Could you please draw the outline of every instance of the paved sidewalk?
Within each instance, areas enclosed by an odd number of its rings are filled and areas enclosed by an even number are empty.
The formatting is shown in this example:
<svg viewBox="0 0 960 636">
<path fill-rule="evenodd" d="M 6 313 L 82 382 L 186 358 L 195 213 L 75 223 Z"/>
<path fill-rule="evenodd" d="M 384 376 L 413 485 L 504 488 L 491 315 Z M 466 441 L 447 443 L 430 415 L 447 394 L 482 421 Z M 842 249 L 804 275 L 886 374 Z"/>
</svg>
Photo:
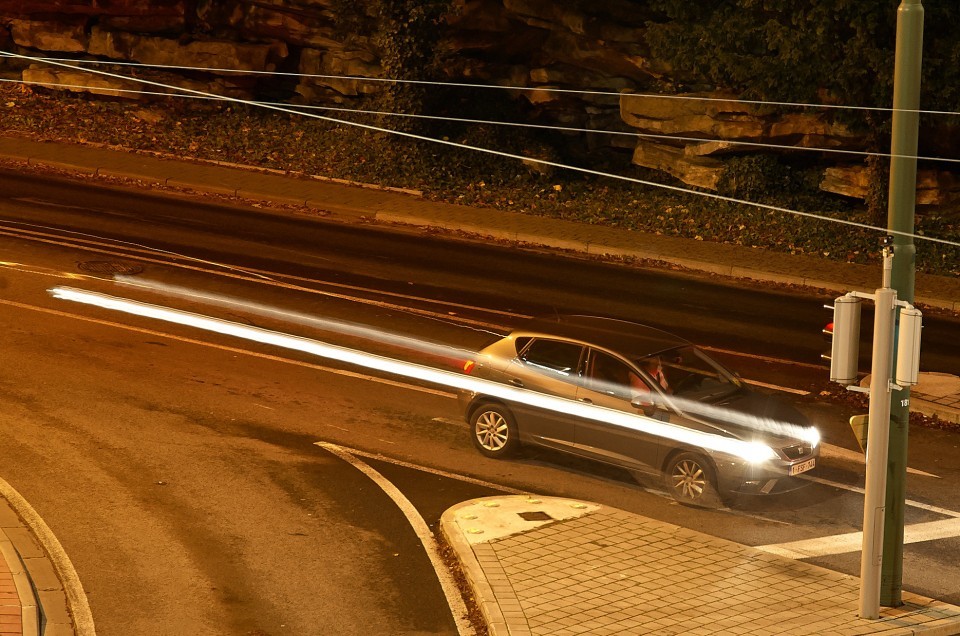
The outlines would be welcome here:
<svg viewBox="0 0 960 636">
<path fill-rule="evenodd" d="M 448 510 L 441 519 L 441 531 L 458 556 L 493 636 L 654 635 L 850 635 L 861 634 L 942 636 L 960 634 L 960 607 L 904 592 L 902 608 L 882 608 L 879 620 L 859 619 L 859 579 L 687 529 L 612 508 L 566 499 L 505 496 L 466 501 Z"/>
</svg>

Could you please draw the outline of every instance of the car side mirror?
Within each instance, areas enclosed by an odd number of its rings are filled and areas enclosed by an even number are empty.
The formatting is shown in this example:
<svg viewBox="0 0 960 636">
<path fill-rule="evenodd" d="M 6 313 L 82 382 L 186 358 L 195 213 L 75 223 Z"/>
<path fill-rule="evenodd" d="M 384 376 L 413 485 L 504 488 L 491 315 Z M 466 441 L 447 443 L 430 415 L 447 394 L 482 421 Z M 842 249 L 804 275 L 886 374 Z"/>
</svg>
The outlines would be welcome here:
<svg viewBox="0 0 960 636">
<path fill-rule="evenodd" d="M 633 397 L 630 405 L 642 412 L 646 417 L 652 417 L 659 407 L 655 402 L 648 397 L 643 396 Z"/>
</svg>

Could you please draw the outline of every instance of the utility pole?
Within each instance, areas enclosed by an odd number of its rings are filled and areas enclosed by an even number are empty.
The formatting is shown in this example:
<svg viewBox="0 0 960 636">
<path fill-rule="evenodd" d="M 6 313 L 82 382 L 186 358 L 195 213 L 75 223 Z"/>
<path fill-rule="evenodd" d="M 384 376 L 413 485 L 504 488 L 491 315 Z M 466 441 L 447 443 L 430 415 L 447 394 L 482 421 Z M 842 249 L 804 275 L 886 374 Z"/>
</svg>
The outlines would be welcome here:
<svg viewBox="0 0 960 636">
<path fill-rule="evenodd" d="M 893 357 L 895 313 L 897 294 L 891 287 L 891 272 L 894 255 L 886 245 L 883 249 L 883 276 L 882 285 L 873 297 L 875 304 L 874 345 L 872 354 L 871 383 L 869 391 L 869 419 L 877 424 L 868 426 L 866 461 L 865 489 L 861 562 L 860 617 L 874 620 L 879 617 L 880 591 L 882 576 L 882 543 L 884 538 L 885 498 L 888 476 L 887 472 L 890 428 L 886 424 L 890 417 L 891 374 Z"/>
<path fill-rule="evenodd" d="M 913 234 L 916 196 L 916 179 L 924 9 L 920 0 L 902 0 L 898 10 L 895 60 L 888 218 L 888 229 L 893 230 L 893 260 L 890 285 L 899 300 L 912 303 L 914 299 L 915 277 L 915 248 L 912 237 L 900 233 Z M 890 392 L 890 420 L 887 483 L 884 518 L 880 603 L 887 607 L 902 606 L 902 571 L 910 386 Z M 877 421 L 878 426 L 887 424 Z"/>
</svg>

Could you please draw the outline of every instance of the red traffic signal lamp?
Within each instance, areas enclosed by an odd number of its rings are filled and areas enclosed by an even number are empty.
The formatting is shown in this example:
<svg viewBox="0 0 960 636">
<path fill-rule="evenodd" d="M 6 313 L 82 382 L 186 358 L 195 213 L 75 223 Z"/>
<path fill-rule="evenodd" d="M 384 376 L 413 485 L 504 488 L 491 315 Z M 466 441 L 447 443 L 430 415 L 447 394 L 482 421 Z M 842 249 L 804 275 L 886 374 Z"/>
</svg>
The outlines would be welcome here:
<svg viewBox="0 0 960 636">
<path fill-rule="evenodd" d="M 830 361 L 830 380 L 843 385 L 848 385 L 856 383 L 858 379 L 860 321 L 861 307 L 861 299 L 850 294 L 835 299 L 833 306 L 828 305 L 824 306 L 833 311 L 833 320 L 824 327 L 823 333 L 831 339 L 831 349 L 829 353 L 821 356 Z"/>
</svg>

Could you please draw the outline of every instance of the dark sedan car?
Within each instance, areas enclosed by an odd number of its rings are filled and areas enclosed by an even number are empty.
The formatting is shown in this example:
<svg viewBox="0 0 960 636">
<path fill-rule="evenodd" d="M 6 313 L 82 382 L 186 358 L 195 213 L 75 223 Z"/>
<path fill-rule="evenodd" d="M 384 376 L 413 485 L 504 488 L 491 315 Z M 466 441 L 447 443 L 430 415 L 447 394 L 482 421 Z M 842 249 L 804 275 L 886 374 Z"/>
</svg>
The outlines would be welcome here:
<svg viewBox="0 0 960 636">
<path fill-rule="evenodd" d="M 730 493 L 763 494 L 786 491 L 799 484 L 796 476 L 815 468 L 819 452 L 819 433 L 799 411 L 776 398 L 751 391 L 740 378 L 686 340 L 657 329 L 626 321 L 586 316 L 561 316 L 534 320 L 480 351 L 463 368 L 474 377 L 519 389 L 506 396 L 501 392 L 460 391 L 459 401 L 478 451 L 490 457 L 507 457 L 524 444 L 537 445 L 616 465 L 635 472 L 663 476 L 667 489 L 681 502 L 712 507 Z"/>
</svg>

